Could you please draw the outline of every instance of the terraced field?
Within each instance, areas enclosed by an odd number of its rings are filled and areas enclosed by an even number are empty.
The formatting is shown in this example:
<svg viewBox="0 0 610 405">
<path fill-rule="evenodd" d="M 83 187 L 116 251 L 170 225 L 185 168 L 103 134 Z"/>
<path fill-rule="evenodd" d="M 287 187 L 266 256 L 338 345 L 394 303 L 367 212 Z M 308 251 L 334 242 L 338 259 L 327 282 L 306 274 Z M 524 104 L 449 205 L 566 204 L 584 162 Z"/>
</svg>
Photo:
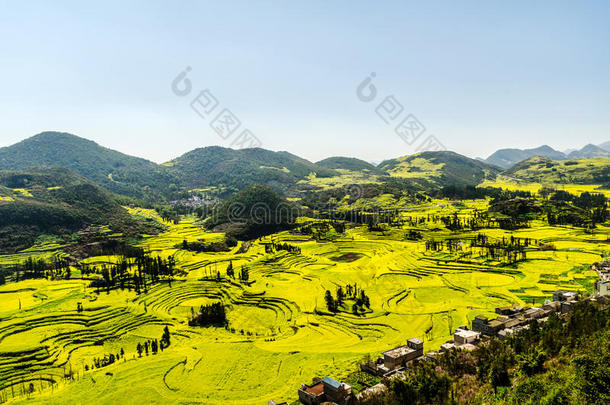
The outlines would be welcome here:
<svg viewBox="0 0 610 405">
<path fill-rule="evenodd" d="M 60 281 L 30 280 L 0 286 L 0 399 L 4 401 L 39 403 L 110 403 L 127 400 L 131 403 L 203 402 L 209 404 L 244 404 L 265 403 L 270 399 L 294 401 L 298 385 L 317 375 L 345 377 L 364 356 L 385 350 L 417 335 L 425 341 L 425 350 L 437 349 L 458 325 L 467 324 L 478 314 L 491 315 L 498 305 L 542 303 L 556 289 L 590 291 L 595 276 L 587 267 L 609 251 L 607 225 L 588 233 L 573 227 L 550 227 L 534 220 L 532 227 L 516 231 L 486 229 L 473 232 L 450 232 L 439 222 L 427 222 L 414 227 L 375 232 L 364 226 L 351 227 L 339 237 L 325 241 L 284 231 L 220 253 L 196 253 L 175 248 L 183 241 L 218 241 L 223 235 L 202 230 L 188 217 L 177 225 L 166 223 L 167 232 L 146 238 L 140 246 L 163 257 L 174 256 L 179 274 L 173 282 L 153 285 L 144 293 L 114 290 L 97 294 L 75 270 L 72 279 Z M 467 249 L 467 244 L 478 232 L 495 239 L 515 237 L 533 239 L 538 242 L 527 249 L 527 260 L 511 265 L 486 258 L 478 248 Z M 347 305 L 334 315 L 327 310 L 323 294 L 348 285 L 363 289 L 370 300 L 370 308 L 355 316 Z M 227 328 L 189 328 L 187 321 L 192 309 L 217 300 L 226 304 L 229 324 Z M 436 201 L 401 214 L 414 219 L 457 212 L 460 217 L 486 206 L 485 200 L 456 205 L 443 201 Z M 160 338 L 166 324 L 171 332 L 171 345 L 157 354 L 139 357 L 135 346 L 149 339 Z M 51 246 L 0 258 L 1 263 L 16 263 L 30 256 L 59 254 L 58 246 Z M 426 240 L 463 239 L 457 251 L 426 251 Z M 112 365 L 91 370 L 92 360 L 123 349 L 126 355 Z M 273 241 L 299 246 L 300 254 L 279 251 L 267 254 L 265 246 Z M 249 284 L 225 276 L 230 262 L 236 270 L 244 266 L 249 270 Z M 87 263 L 98 265 L 118 262 L 117 256 L 87 258 Z M 405 232 L 413 228 L 422 233 L 422 240 L 405 240 Z M 161 221 L 152 211 L 130 210 L 134 214 Z M 555 250 L 542 250 L 537 246 L 553 244 Z"/>
</svg>

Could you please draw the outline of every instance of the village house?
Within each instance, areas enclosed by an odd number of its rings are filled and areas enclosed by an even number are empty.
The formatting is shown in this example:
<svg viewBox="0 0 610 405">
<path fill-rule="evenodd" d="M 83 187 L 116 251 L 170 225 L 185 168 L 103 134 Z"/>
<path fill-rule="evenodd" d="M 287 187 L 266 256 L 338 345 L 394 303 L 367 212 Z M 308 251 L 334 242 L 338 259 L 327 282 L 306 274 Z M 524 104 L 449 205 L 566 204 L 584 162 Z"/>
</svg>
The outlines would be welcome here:
<svg viewBox="0 0 610 405">
<path fill-rule="evenodd" d="M 412 338 L 407 340 L 407 344 L 399 346 L 381 353 L 383 357 L 374 362 L 367 362 L 361 365 L 361 370 L 377 376 L 387 375 L 394 372 L 415 361 L 423 357 L 423 341 L 417 338 Z"/>
<path fill-rule="evenodd" d="M 560 312 L 561 308 L 561 303 L 558 301 L 555 301 L 547 303 L 541 307 L 544 309 L 553 312 Z"/>
<path fill-rule="evenodd" d="M 452 342 L 448 342 L 441 344 L 440 349 L 439 351 L 442 353 L 448 351 L 455 348 L 456 347 L 454 343 Z"/>
<path fill-rule="evenodd" d="M 557 291 L 553 292 L 553 301 L 557 301 L 561 302 L 568 301 L 574 301 L 578 299 L 578 292 L 570 291 L 566 292 L 564 291 Z"/>
<path fill-rule="evenodd" d="M 324 386 L 321 379 L 315 377 L 311 385 L 304 384 L 299 388 L 298 393 L 299 399 L 302 404 L 309 405 L 316 405 L 321 403 L 325 401 L 324 390 Z"/>
<path fill-rule="evenodd" d="M 524 311 L 524 317 L 527 319 L 538 319 L 543 318 L 549 315 L 550 311 L 546 310 L 542 308 L 534 307 L 532 307 Z"/>
<path fill-rule="evenodd" d="M 474 319 L 472 323 L 472 329 L 481 333 L 488 336 L 495 336 L 498 332 L 504 328 L 504 324 L 501 320 L 495 319 L 490 321 L 488 318 L 482 315 L 477 315 Z"/>
<path fill-rule="evenodd" d="M 470 344 L 474 345 L 479 341 L 481 333 L 476 331 L 464 329 L 459 328 L 455 331 L 453 337 L 454 344 L 457 346 L 461 346 L 463 345 Z"/>
<path fill-rule="evenodd" d="M 607 281 L 598 281 L 596 284 L 596 290 L 598 295 L 601 296 L 606 297 L 610 296 L 610 280 L 605 280 Z"/>
<path fill-rule="evenodd" d="M 495 308 L 495 310 L 496 314 L 501 315 L 512 315 L 518 312 L 518 309 L 512 307 L 504 306 L 506 307 L 501 307 Z"/>
<path fill-rule="evenodd" d="M 423 343 L 420 339 L 412 338 L 407 341 L 407 345 L 400 346 L 382 353 L 383 357 L 383 367 L 387 370 L 386 372 L 392 371 L 402 367 L 423 355 Z"/>
<path fill-rule="evenodd" d="M 352 387 L 348 384 L 343 382 L 337 381 L 330 377 L 327 376 L 322 379 L 314 378 L 311 385 L 304 384 L 299 388 L 298 393 L 299 399 L 303 405 L 315 405 L 327 402 L 332 402 L 341 405 L 346 404 L 352 396 Z"/>
</svg>

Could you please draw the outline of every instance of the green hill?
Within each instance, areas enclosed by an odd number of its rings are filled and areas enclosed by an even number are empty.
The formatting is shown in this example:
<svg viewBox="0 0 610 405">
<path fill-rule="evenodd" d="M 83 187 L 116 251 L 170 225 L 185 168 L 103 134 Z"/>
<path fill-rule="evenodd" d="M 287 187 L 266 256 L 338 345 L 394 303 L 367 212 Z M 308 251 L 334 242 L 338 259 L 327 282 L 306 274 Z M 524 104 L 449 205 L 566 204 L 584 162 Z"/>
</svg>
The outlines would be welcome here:
<svg viewBox="0 0 610 405">
<path fill-rule="evenodd" d="M 316 165 L 324 167 L 331 169 L 339 169 L 352 171 L 357 172 L 361 172 L 377 174 L 381 174 L 384 173 L 372 164 L 357 158 L 341 157 L 330 157 L 315 163 Z"/>
<path fill-rule="evenodd" d="M 67 235 L 82 229 L 89 225 L 108 226 L 113 232 L 129 233 L 139 226 L 119 203 L 116 196 L 84 178 L 68 170 L 60 168 L 44 168 L 25 171 L 0 171 L 0 245 L 3 251 L 14 251 L 31 245 L 40 234 Z"/>
<path fill-rule="evenodd" d="M 334 170 L 320 166 L 287 152 L 275 152 L 257 148 L 236 150 L 215 146 L 196 149 L 166 164 L 171 167 L 173 171 L 188 188 L 201 188 L 213 186 L 223 186 L 233 190 L 239 190 L 254 184 L 264 184 L 278 191 L 282 192 L 295 185 L 298 181 L 306 178 L 309 174 L 314 173 L 319 177 L 329 177 L 337 174 Z"/>
<path fill-rule="evenodd" d="M 133 157 L 101 146 L 94 142 L 70 134 L 57 132 L 44 132 L 8 147 L 0 148 L 0 170 L 25 170 L 37 167 L 60 167 L 69 169 L 115 193 L 149 200 L 166 198 L 178 189 L 176 178 L 164 167 L 144 159 Z"/>
<path fill-rule="evenodd" d="M 598 158 L 596 157 L 610 157 L 610 152 L 606 150 L 599 146 L 588 144 L 580 150 L 575 151 L 571 152 L 568 156 L 569 159 Z"/>
<path fill-rule="evenodd" d="M 242 240 L 252 239 L 290 228 L 296 220 L 298 212 L 297 207 L 292 204 L 268 187 L 260 185 L 254 185 L 241 190 L 216 208 L 207 222 L 206 226 L 225 232 L 229 235 Z"/>
<path fill-rule="evenodd" d="M 484 162 L 507 169 L 522 161 L 531 157 L 538 156 L 545 157 L 556 160 L 562 160 L 567 158 L 565 154 L 554 149 L 547 145 L 544 145 L 537 148 L 529 149 L 502 149 L 498 150 L 488 157 Z"/>
<path fill-rule="evenodd" d="M 438 152 L 424 152 L 384 161 L 377 168 L 386 172 L 391 176 L 410 179 L 421 182 L 427 182 L 429 186 L 439 187 L 451 185 L 477 185 L 483 180 L 493 178 L 501 172 L 501 168 L 466 157 L 450 151 L 440 151 Z"/>
<path fill-rule="evenodd" d="M 519 163 L 502 174 L 530 182 L 546 183 L 575 184 L 595 184 L 610 185 L 610 158 L 573 159 L 560 161 L 554 161 L 547 158 L 539 157 L 533 157 Z"/>
</svg>

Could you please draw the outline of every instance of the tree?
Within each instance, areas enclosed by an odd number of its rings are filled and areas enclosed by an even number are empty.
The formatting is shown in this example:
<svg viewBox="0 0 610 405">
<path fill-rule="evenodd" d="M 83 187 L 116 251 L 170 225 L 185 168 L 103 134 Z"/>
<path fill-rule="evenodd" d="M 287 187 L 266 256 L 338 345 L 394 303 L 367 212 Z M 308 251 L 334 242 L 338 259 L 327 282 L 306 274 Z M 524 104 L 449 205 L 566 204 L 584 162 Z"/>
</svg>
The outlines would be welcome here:
<svg viewBox="0 0 610 405">
<path fill-rule="evenodd" d="M 227 276 L 233 278 L 234 280 L 234 271 L 232 263 L 232 261 L 230 261 L 229 266 L 227 268 L 226 272 Z"/>
<path fill-rule="evenodd" d="M 163 333 L 161 340 L 161 348 L 166 347 L 168 347 L 170 344 L 170 334 L 167 324 L 164 328 Z"/>
<path fill-rule="evenodd" d="M 248 282 L 249 278 L 249 272 L 248 268 L 242 266 L 241 270 L 240 271 L 240 280 L 244 282 Z"/>
<path fill-rule="evenodd" d="M 333 298 L 331 293 L 330 290 L 327 290 L 325 294 L 325 300 L 327 308 L 330 312 L 335 312 L 337 308 L 336 305 L 334 298 Z"/>
</svg>

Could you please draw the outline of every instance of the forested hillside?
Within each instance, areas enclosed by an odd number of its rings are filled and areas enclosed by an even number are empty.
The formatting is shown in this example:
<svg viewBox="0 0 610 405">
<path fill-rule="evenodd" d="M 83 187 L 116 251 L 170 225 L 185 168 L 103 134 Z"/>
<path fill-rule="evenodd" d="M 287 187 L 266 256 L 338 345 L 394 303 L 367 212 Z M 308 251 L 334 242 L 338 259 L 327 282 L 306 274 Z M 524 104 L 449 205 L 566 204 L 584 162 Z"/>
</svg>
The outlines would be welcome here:
<svg viewBox="0 0 610 405">
<path fill-rule="evenodd" d="M 8 147 L 0 148 L 0 170 L 25 170 L 37 167 L 60 167 L 69 169 L 113 192 L 133 197 L 151 200 L 168 198 L 179 189 L 177 177 L 164 167 L 144 159 L 133 157 L 101 146 L 92 141 L 69 134 L 57 132 L 44 132 Z"/>
<path fill-rule="evenodd" d="M 51 169 L 34 169 L 27 171 L 0 171 L 0 245 L 2 251 L 14 251 L 18 249 L 31 246 L 35 239 L 42 234 L 50 234 L 60 236 L 67 236 L 90 225 L 106 226 L 113 231 L 129 233 L 137 229 L 138 225 L 120 204 L 117 197 L 93 183 L 66 169 L 55 168 Z"/>
<path fill-rule="evenodd" d="M 610 158 L 574 159 L 559 161 L 554 161 L 547 158 L 539 157 L 533 157 L 517 164 L 512 168 L 502 174 L 518 179 L 532 182 L 547 183 L 580 184 L 600 184 L 608 186 L 610 183 Z"/>
<path fill-rule="evenodd" d="M 381 163 L 378 168 L 387 172 L 392 176 L 405 178 L 426 180 L 432 186 L 440 187 L 450 185 L 476 185 L 486 179 L 493 178 L 501 172 L 501 168 L 460 155 L 454 152 L 446 151 L 438 152 L 424 152 L 412 155 L 404 156 L 399 158 L 387 160 Z"/>
<path fill-rule="evenodd" d="M 316 165 L 306 160 L 287 152 L 275 152 L 257 148 L 236 150 L 216 146 L 196 149 L 172 161 L 167 164 L 180 179 L 185 186 L 191 188 L 222 185 L 236 191 L 254 184 L 264 184 L 278 191 L 284 191 L 312 173 L 320 177 L 329 177 L 337 174 L 334 170 L 321 166 Z"/>
</svg>

